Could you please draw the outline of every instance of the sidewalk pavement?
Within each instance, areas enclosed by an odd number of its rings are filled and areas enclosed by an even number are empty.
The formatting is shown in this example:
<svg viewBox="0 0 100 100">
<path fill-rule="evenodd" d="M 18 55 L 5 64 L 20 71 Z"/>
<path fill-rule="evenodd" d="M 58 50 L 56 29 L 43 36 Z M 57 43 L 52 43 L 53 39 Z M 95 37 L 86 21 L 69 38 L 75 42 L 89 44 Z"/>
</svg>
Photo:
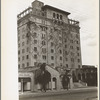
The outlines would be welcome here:
<svg viewBox="0 0 100 100">
<path fill-rule="evenodd" d="M 19 93 L 19 98 L 23 98 L 34 97 L 49 96 L 54 95 L 58 95 L 67 94 L 74 93 L 87 92 L 91 92 L 89 91 L 93 92 L 91 91 L 96 92 L 97 92 L 98 88 L 99 87 L 86 87 L 82 88 L 78 88 L 66 90 L 65 88 L 65 90 L 63 89 L 59 91 L 55 90 L 50 91 L 52 90 L 48 90 L 45 92 L 40 92 L 42 91 L 34 92 L 36 91 L 32 92 L 30 91 L 22 93 Z"/>
</svg>

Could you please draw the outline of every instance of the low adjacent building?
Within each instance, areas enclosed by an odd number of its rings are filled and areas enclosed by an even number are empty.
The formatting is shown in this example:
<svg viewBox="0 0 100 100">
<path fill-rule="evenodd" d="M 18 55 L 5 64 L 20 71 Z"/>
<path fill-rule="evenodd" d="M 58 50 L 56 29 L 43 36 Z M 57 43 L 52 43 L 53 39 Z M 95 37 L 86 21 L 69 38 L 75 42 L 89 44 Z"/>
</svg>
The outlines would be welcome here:
<svg viewBox="0 0 100 100">
<path fill-rule="evenodd" d="M 83 65 L 82 68 L 80 68 L 76 69 L 75 73 L 73 73 L 73 82 L 78 82 L 80 80 L 87 83 L 88 86 L 97 86 L 97 68 L 95 66 L 87 65 Z"/>
</svg>

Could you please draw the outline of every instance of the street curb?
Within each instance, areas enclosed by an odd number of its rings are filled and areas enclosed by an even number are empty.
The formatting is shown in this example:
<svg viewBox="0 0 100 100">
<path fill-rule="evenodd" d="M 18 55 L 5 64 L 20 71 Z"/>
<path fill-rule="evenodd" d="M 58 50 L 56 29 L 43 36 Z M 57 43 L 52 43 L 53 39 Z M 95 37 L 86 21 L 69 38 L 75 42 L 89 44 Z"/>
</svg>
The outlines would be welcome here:
<svg viewBox="0 0 100 100">
<path fill-rule="evenodd" d="M 67 91 L 68 90 L 64 91 L 57 91 L 53 92 L 55 91 L 43 93 L 39 92 L 41 93 L 30 93 L 19 95 L 19 98 L 27 98 L 32 97 L 30 98 L 37 97 L 42 97 L 45 96 L 43 97 L 50 96 L 55 96 L 53 95 L 57 96 L 55 95 L 61 95 L 73 93 L 79 93 L 83 92 L 83 93 L 87 91 L 87 92 L 91 92 L 89 91 L 93 92 L 97 92 L 97 88 L 87 88 L 83 89 L 75 89 Z"/>
</svg>

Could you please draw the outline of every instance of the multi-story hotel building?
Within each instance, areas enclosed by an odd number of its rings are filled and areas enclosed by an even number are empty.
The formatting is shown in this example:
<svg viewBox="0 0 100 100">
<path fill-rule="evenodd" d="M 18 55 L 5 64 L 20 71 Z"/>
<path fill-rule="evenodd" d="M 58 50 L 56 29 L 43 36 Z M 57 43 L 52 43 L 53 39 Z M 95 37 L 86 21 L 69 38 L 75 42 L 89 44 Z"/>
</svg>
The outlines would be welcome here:
<svg viewBox="0 0 100 100">
<path fill-rule="evenodd" d="M 44 3 L 36 0 L 33 2 L 32 3 L 32 7 L 30 7 L 23 11 L 17 16 L 18 18 L 17 23 L 18 21 L 18 65 L 19 69 L 21 68 L 25 68 L 31 66 L 35 67 L 34 66 L 39 63 L 45 63 L 52 66 L 54 68 L 66 68 L 78 68 L 82 66 L 81 55 L 80 36 L 80 31 L 79 22 L 68 18 L 68 16 L 70 13 L 54 7 L 48 5 L 44 5 Z"/>
</svg>

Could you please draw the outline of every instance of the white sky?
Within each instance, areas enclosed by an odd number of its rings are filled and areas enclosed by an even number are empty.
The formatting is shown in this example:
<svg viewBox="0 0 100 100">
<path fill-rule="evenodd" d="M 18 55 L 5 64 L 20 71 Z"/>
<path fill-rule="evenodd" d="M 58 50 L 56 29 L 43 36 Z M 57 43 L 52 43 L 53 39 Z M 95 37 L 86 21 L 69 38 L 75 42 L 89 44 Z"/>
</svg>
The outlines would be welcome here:
<svg viewBox="0 0 100 100">
<path fill-rule="evenodd" d="M 98 55 L 97 52 L 97 38 L 98 36 L 97 25 L 98 24 L 97 21 L 98 14 L 97 16 L 98 10 L 98 3 L 97 1 L 99 0 L 54 0 L 56 1 L 52 0 L 39 0 L 45 3 L 44 4 L 50 5 L 66 11 L 72 13 L 69 16 L 70 19 L 78 20 L 80 23 L 80 28 L 81 26 L 80 32 L 81 36 L 80 39 L 81 37 L 81 42 L 82 64 L 93 65 L 98 65 L 97 58 L 98 58 L 97 55 Z M 30 4 L 35 0 L 21 0 L 17 1 L 17 14 L 18 14 L 28 7 L 32 5 Z"/>
</svg>

